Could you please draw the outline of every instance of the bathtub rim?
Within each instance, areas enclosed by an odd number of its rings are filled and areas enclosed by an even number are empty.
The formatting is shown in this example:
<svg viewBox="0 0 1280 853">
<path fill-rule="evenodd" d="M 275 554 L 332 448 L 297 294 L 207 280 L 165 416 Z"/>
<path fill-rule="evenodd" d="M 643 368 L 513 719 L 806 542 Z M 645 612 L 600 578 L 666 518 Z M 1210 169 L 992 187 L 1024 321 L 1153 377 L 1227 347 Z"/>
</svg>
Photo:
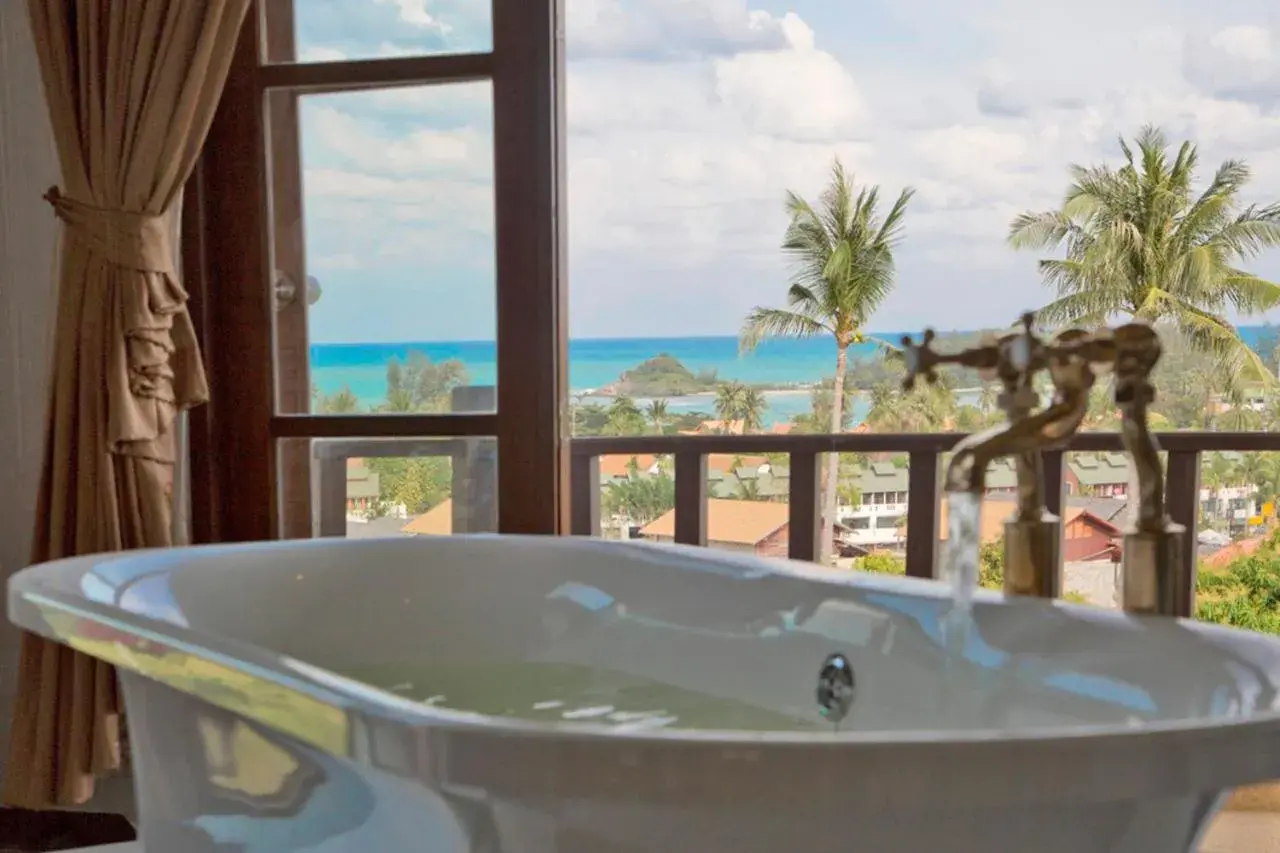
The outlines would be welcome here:
<svg viewBox="0 0 1280 853">
<path fill-rule="evenodd" d="M 1022 790 L 1014 766 L 1040 766 L 1056 778 L 1054 798 L 1088 802 L 1209 792 L 1274 778 L 1280 771 L 1280 709 L 1235 719 L 1172 719 L 1135 726 L 1105 725 L 1030 728 L 1013 732 L 991 729 L 937 730 L 859 730 L 834 733 L 803 731 L 758 732 L 708 729 L 617 730 L 585 722 L 543 722 L 466 713 L 422 704 L 269 650 L 130 611 L 127 621 L 112 614 L 121 610 L 67 591 L 64 581 L 105 562 L 161 559 L 171 572 L 192 557 L 330 545 L 321 539 L 203 546 L 101 554 L 53 561 L 16 572 L 9 582 L 9 615 L 20 628 L 39 634 L 346 759 L 369 762 L 369 733 L 389 727 L 438 739 L 488 737 L 512 738 L 545 748 L 561 745 L 575 749 L 588 745 L 626 757 L 641 751 L 686 751 L 685 761 L 748 756 L 755 762 L 771 754 L 800 753 L 816 770 L 875 759 L 899 765 L 918 789 L 922 773 L 943 762 L 981 768 L 1013 762 L 996 775 L 1008 777 L 1000 803 Z M 148 664 L 171 653 L 210 663 L 253 684 L 267 685 L 331 713 L 333 730 L 320 734 L 265 717 L 261 710 L 228 702 L 224 696 L 193 690 Z M 54 622 L 65 616 L 149 641 L 154 651 L 141 653 L 115 640 L 104 645 L 78 632 L 54 629 Z M 534 547 L 546 544 L 546 537 L 481 535 L 461 538 L 503 539 Z M 1189 760 L 1186 749 L 1196 745 L 1211 752 L 1213 759 Z M 1207 626 L 1215 634 L 1255 636 L 1220 626 Z M 906 579 L 906 586 L 924 590 L 936 583 Z M 345 548 L 383 540 L 342 540 Z M 683 547 L 687 554 L 706 560 L 705 550 Z M 1143 755 L 1145 770 L 1135 772 L 1134 753 Z M 425 772 L 425 767 L 405 768 L 409 776 Z M 1134 618 L 1103 613 L 1106 618 Z M 903 588 L 901 578 L 889 585 Z"/>
</svg>

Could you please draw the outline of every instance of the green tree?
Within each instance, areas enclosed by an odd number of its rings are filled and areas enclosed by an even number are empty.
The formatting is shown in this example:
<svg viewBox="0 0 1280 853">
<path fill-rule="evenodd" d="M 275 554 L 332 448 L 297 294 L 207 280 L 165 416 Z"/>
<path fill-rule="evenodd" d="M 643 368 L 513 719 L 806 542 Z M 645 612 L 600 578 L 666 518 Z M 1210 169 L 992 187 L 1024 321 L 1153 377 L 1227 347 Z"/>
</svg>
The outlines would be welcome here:
<svg viewBox="0 0 1280 853">
<path fill-rule="evenodd" d="M 870 395 L 871 406 L 867 416 L 867 424 L 879 431 L 892 432 L 933 432 L 959 425 L 954 423 L 959 413 L 954 391 L 949 386 L 951 379 L 945 374 L 939 374 L 938 383 L 918 383 L 912 391 L 905 391 L 900 384 L 888 382 L 882 383 L 873 388 Z"/>
<path fill-rule="evenodd" d="M 343 386 L 338 392 L 332 395 L 320 395 L 318 410 L 326 414 L 349 414 L 356 413 L 360 407 L 359 400 L 348 386 Z"/>
<path fill-rule="evenodd" d="M 741 423 L 742 433 L 752 433 L 761 431 L 763 424 L 763 416 L 768 407 L 768 402 L 761 391 L 736 381 L 718 383 L 716 390 L 716 396 L 714 405 L 717 418 L 723 422 L 722 431 L 731 431 L 735 423 Z"/>
<path fill-rule="evenodd" d="M 609 420 L 609 409 L 598 403 L 584 403 L 579 400 L 571 404 L 573 423 L 573 435 L 578 436 L 597 436 L 603 434 Z"/>
<path fill-rule="evenodd" d="M 810 390 L 810 412 L 795 416 L 792 421 L 798 431 L 805 434 L 816 434 L 829 433 L 831 429 L 834 397 L 834 379 L 827 376 Z M 853 426 L 854 408 L 858 394 L 858 388 L 847 382 L 843 390 L 843 400 L 841 404 L 841 431 L 846 431 Z"/>
<path fill-rule="evenodd" d="M 410 350 L 404 363 L 394 357 L 389 361 L 386 372 L 387 400 L 383 407 L 385 411 L 408 412 L 448 412 L 451 407 L 450 395 L 455 387 L 467 384 L 468 378 L 465 365 L 456 359 L 434 362 L 422 351 Z"/>
<path fill-rule="evenodd" d="M 674 479 L 662 468 L 656 475 L 641 475 L 633 469 L 625 480 L 609 484 L 605 490 L 602 503 L 606 511 L 612 515 L 621 516 L 636 525 L 646 525 L 675 507 L 675 490 Z"/>
<path fill-rule="evenodd" d="M 1041 260 L 1038 265 L 1046 284 L 1056 290 L 1057 298 L 1039 311 L 1040 319 L 1051 324 L 1102 325 L 1119 315 L 1174 327 L 1199 348 L 1212 353 L 1238 373 L 1260 378 L 1267 374 L 1259 355 L 1246 345 L 1223 313 L 1230 308 L 1248 317 L 1280 304 L 1280 287 L 1237 266 L 1280 241 L 1280 205 L 1244 206 L 1239 197 L 1251 174 L 1245 163 L 1235 160 L 1224 161 L 1202 193 L 1193 194 L 1198 156 L 1196 145 L 1184 141 L 1171 161 L 1168 141 L 1161 130 L 1148 126 L 1136 136 L 1136 149 L 1121 138 L 1122 167 L 1071 165 L 1072 181 L 1060 210 L 1022 213 L 1012 221 L 1008 242 L 1016 249 L 1065 250 L 1065 257 Z"/>
<path fill-rule="evenodd" d="M 608 410 L 608 417 L 603 429 L 604 433 L 610 435 L 636 435 L 645 433 L 646 422 L 644 415 L 631 397 L 624 395 L 617 395 Z"/>
<path fill-rule="evenodd" d="M 729 431 L 732 423 L 738 419 L 743 406 L 743 399 L 747 390 L 746 386 L 739 382 L 722 382 L 717 386 L 714 407 L 717 417 L 722 423 L 721 431 L 725 432 Z"/>
<path fill-rule="evenodd" d="M 749 387 L 743 392 L 739 419 L 743 421 L 743 433 L 748 434 L 761 432 L 763 428 L 763 417 L 768 408 L 768 400 L 759 389 Z"/>
<path fill-rule="evenodd" d="M 403 505 L 410 515 L 416 515 L 426 511 L 450 496 L 452 486 L 451 464 L 448 457 L 434 457 L 368 458 L 365 463 L 369 469 L 379 475 L 380 502 L 388 506 Z M 379 507 L 380 512 L 387 507 Z"/>
<path fill-rule="evenodd" d="M 788 308 L 756 307 L 746 317 L 740 336 L 741 350 L 750 351 L 766 338 L 833 336 L 837 349 L 830 428 L 833 433 L 842 431 L 844 390 L 849 347 L 866 340 L 865 325 L 894 285 L 894 251 L 903 236 L 905 213 L 914 191 L 904 189 L 883 217 L 880 213 L 880 189 L 875 186 L 858 189 L 838 158 L 833 164 L 830 182 L 814 206 L 795 192 L 788 192 L 787 209 L 790 219 L 783 241 L 783 250 L 794 264 L 787 296 Z M 838 482 L 836 454 L 830 454 L 825 480 L 825 507 L 821 543 L 823 560 L 830 558 Z"/>
<path fill-rule="evenodd" d="M 1196 617 L 1202 620 L 1270 634 L 1280 634 L 1280 556 L 1276 552 L 1275 534 L 1269 542 L 1252 555 L 1237 560 L 1223 570 L 1202 570 L 1197 575 L 1197 594 Z"/>
<path fill-rule="evenodd" d="M 671 417 L 668 408 L 668 402 L 664 399 L 655 399 L 650 402 L 648 406 L 647 413 L 649 421 L 652 426 L 655 433 L 660 434 L 665 433 L 666 429 L 671 423 Z"/>
<path fill-rule="evenodd" d="M 999 400 L 1000 388 L 996 383 L 988 382 L 984 382 L 981 387 L 978 399 L 978 408 L 985 418 L 990 419 L 995 412 Z"/>
</svg>

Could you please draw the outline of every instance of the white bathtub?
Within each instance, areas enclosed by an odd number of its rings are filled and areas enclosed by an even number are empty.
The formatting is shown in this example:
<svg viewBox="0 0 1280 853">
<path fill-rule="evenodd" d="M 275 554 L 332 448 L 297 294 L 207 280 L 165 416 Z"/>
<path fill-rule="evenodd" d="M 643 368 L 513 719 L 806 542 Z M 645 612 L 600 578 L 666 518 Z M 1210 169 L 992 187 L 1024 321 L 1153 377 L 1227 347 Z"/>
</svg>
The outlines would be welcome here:
<svg viewBox="0 0 1280 853">
<path fill-rule="evenodd" d="M 1175 620 L 1137 620 L 1076 606 L 980 597 L 966 650 L 945 675 L 939 622 L 950 606 L 940 585 L 922 581 L 830 573 L 703 550 L 564 539 L 464 537 L 262 544 L 90 557 L 34 567 L 11 579 L 9 612 L 14 622 L 120 666 L 129 713 L 143 845 L 148 853 L 482 851 L 489 853 L 936 851 L 1151 852 L 1189 850 L 1225 788 L 1280 776 L 1280 641 Z M 603 722 L 625 706 L 555 694 L 582 672 L 662 687 L 665 706 L 621 727 Z M 838 732 L 817 713 L 818 670 L 833 652 L 844 655 L 856 676 L 854 697 Z M 441 686 L 489 715 L 448 710 L 449 696 L 422 703 Z M 670 727 L 643 730 L 657 715 Z"/>
</svg>

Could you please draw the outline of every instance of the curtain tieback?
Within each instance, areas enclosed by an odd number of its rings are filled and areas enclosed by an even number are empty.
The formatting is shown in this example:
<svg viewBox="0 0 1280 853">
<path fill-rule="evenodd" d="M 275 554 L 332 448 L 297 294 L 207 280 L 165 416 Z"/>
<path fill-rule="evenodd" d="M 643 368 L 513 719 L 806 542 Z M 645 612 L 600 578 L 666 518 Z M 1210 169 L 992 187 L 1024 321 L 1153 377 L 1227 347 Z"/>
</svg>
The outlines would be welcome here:
<svg viewBox="0 0 1280 853">
<path fill-rule="evenodd" d="M 43 197 L 72 234 L 89 248 L 109 262 L 124 268 L 173 276 L 175 271 L 168 217 L 98 207 L 64 196 L 57 187 L 51 187 Z"/>
</svg>

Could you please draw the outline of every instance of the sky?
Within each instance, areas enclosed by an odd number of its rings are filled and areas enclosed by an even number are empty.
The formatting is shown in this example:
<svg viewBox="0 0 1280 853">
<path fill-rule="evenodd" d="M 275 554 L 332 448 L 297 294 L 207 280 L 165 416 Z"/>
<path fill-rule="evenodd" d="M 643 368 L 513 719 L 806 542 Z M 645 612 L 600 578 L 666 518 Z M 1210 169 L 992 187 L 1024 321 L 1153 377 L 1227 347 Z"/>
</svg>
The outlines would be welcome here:
<svg viewBox="0 0 1280 853">
<path fill-rule="evenodd" d="M 566 0 L 570 329 L 574 337 L 638 337 L 733 334 L 754 305 L 783 305 L 790 267 L 780 250 L 788 189 L 816 198 L 838 156 L 860 184 L 878 184 L 889 199 L 908 185 L 916 190 L 897 257 L 897 286 L 870 323 L 875 330 L 949 329 L 1000 326 L 1048 300 L 1031 252 L 1014 252 L 1005 243 L 1009 222 L 1018 212 L 1056 207 L 1067 187 L 1067 165 L 1117 162 L 1119 135 L 1132 136 L 1147 122 L 1200 144 L 1203 179 L 1224 158 L 1245 158 L 1255 173 L 1246 202 L 1280 199 L 1280 6 L 1260 0 L 1077 0 L 1071 4 L 1033 0 Z M 324 291 L 311 312 L 313 341 L 485 340 L 494 338 L 494 246 L 490 85 L 482 83 L 303 97 L 302 126 L 307 264 Z M 300 62 L 490 49 L 488 0 L 294 0 Z M 1280 251 L 1250 264 L 1260 274 L 1280 279 Z"/>
</svg>

